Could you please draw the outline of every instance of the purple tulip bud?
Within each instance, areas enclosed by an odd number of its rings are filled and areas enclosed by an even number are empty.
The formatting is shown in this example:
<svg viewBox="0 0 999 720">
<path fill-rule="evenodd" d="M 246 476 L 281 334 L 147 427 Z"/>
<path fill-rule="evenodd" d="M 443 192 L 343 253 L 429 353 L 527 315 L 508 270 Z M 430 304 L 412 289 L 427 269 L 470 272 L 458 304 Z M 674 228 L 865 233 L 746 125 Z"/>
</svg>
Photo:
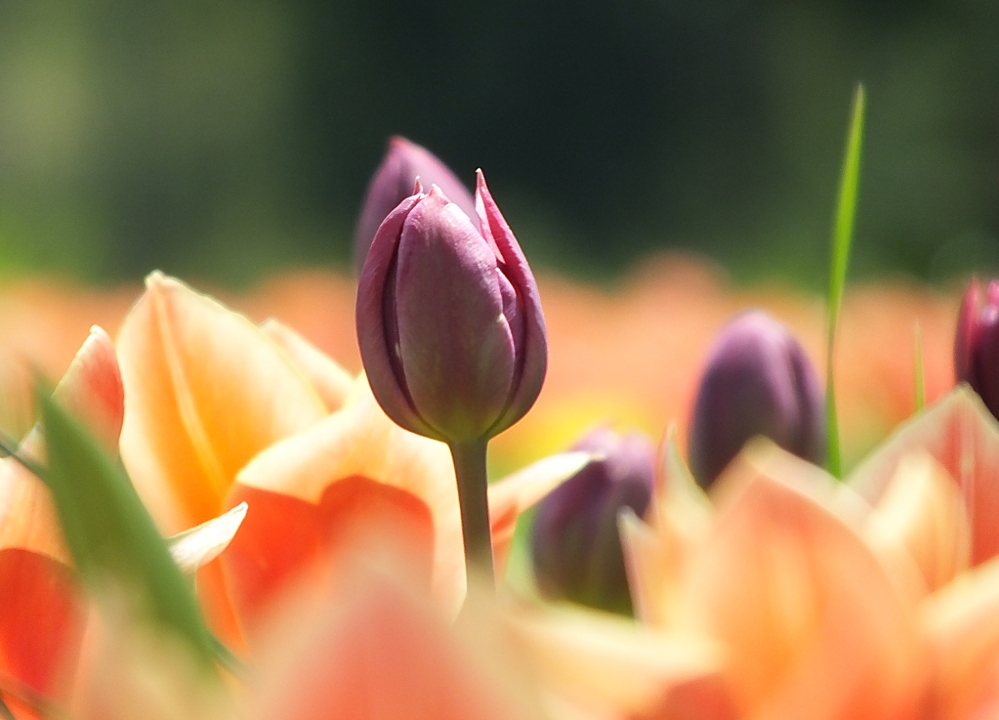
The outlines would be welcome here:
<svg viewBox="0 0 999 720">
<path fill-rule="evenodd" d="M 702 487 L 707 489 L 748 440 L 756 436 L 766 436 L 790 452 L 812 462 L 821 463 L 825 453 L 825 419 L 821 389 L 814 370 L 802 348 L 785 327 L 763 311 L 751 311 L 735 317 L 720 333 L 713 346 L 699 387 L 689 430 L 688 459 L 692 473 Z"/>
<path fill-rule="evenodd" d="M 354 242 L 354 256 L 356 269 L 359 273 L 378 227 L 389 213 L 403 200 L 413 194 L 415 184 L 418 178 L 425 188 L 436 184 L 450 200 L 455 203 L 470 217 L 475 217 L 475 201 L 466 187 L 443 162 L 428 150 L 400 136 L 394 136 L 389 141 L 385 156 L 369 183 L 355 229 Z"/>
<path fill-rule="evenodd" d="M 650 439 L 638 432 L 619 435 L 606 428 L 600 428 L 587 434 L 573 449 L 603 453 L 607 458 L 589 464 L 543 499 L 537 508 L 532 533 L 532 551 L 535 576 L 539 589 L 549 597 L 567 599 L 597 608 L 630 614 L 631 604 L 623 555 L 617 527 L 617 515 L 622 508 L 629 507 L 641 516 L 649 505 L 654 481 L 655 449 Z"/>
<path fill-rule="evenodd" d="M 475 200 L 479 227 L 437 187 L 408 197 L 380 224 L 359 279 L 356 316 L 360 354 L 374 395 L 390 418 L 406 429 L 453 444 L 489 439 L 521 418 L 533 404 L 541 388 L 547 364 L 547 336 L 536 283 L 517 242 L 493 200 L 480 170 Z"/>
<path fill-rule="evenodd" d="M 964 297 L 958 319 L 955 343 L 955 373 L 958 381 L 965 381 L 977 392 L 994 416 L 999 417 L 999 282 L 992 280 L 989 284 L 983 300 L 978 281 L 973 278 Z"/>
</svg>

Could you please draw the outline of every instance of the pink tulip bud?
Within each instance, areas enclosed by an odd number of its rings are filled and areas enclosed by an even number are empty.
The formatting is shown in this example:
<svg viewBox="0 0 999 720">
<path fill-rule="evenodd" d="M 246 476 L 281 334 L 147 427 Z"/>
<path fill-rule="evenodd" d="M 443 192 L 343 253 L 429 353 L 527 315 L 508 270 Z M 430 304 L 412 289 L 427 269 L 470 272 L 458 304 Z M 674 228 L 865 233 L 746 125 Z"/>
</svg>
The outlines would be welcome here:
<svg viewBox="0 0 999 720">
<path fill-rule="evenodd" d="M 712 349 L 699 387 L 689 431 L 688 458 L 692 473 L 702 487 L 708 487 L 748 441 L 756 436 L 765 436 L 790 452 L 815 463 L 821 462 L 825 452 L 825 422 L 821 389 L 814 370 L 802 348 L 783 325 L 762 311 L 751 311 L 738 316 L 722 329 Z"/>
<path fill-rule="evenodd" d="M 425 188 L 435 184 L 470 217 L 475 217 L 475 201 L 466 187 L 443 162 L 428 150 L 400 136 L 394 136 L 389 141 L 387 151 L 382 162 L 369 182 L 355 229 L 354 242 L 355 267 L 359 272 L 378 228 L 387 215 L 403 200 L 412 194 L 418 178 Z"/>
<path fill-rule="evenodd" d="M 453 444 L 489 439 L 526 414 L 540 391 L 547 363 L 547 337 L 535 280 L 517 242 L 493 200 L 480 170 L 475 200 L 479 227 L 437 187 L 407 198 L 380 224 L 359 279 L 356 316 L 360 353 L 374 395 L 390 418 L 408 430 Z"/>
<path fill-rule="evenodd" d="M 955 359 L 955 373 L 957 380 L 967 382 L 980 397 L 994 416 L 999 417 L 999 283 L 995 280 L 990 281 L 984 299 L 977 281 L 973 278 L 964 297 L 957 324 L 954 355 Z"/>
<path fill-rule="evenodd" d="M 602 609 L 630 614 L 632 606 L 617 522 L 618 512 L 627 506 L 640 516 L 644 514 L 650 502 L 654 480 L 655 448 L 651 440 L 639 432 L 619 435 L 606 428 L 599 428 L 585 435 L 572 449 L 603 453 L 606 459 L 592 462 L 544 498 L 539 505 L 534 521 L 531 544 L 535 578 L 540 590 L 549 597 L 566 599 Z"/>
</svg>

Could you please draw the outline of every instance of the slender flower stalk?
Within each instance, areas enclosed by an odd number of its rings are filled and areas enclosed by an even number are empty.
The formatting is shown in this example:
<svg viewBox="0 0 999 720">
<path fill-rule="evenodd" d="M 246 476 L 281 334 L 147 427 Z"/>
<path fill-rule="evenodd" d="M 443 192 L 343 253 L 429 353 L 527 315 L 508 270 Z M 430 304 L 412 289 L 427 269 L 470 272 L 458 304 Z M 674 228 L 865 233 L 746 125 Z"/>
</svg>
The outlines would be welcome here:
<svg viewBox="0 0 999 720">
<path fill-rule="evenodd" d="M 494 573 L 494 563 L 487 489 L 486 461 L 487 441 L 473 441 L 464 443 L 450 443 L 449 447 L 453 458 L 457 482 L 467 574 L 482 573 L 491 578 Z"/>
</svg>

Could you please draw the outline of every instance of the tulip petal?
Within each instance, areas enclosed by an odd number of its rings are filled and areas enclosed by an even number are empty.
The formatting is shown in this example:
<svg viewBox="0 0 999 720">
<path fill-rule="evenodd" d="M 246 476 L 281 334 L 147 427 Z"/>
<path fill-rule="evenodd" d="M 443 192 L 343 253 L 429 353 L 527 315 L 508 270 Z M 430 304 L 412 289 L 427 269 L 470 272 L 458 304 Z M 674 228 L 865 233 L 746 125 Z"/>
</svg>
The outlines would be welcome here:
<svg viewBox="0 0 999 720">
<path fill-rule="evenodd" d="M 250 507 L 243 527 L 222 559 L 234 600 L 248 618 L 256 615 L 288 579 L 336 550 L 351 537 L 338 526 L 377 520 L 378 516 L 391 515 L 410 530 L 410 542 L 426 555 L 432 595 L 447 611 L 456 613 L 464 596 L 465 583 L 460 518 L 453 467 L 445 445 L 405 431 L 390 420 L 378 406 L 362 374 L 344 408 L 308 430 L 278 443 L 259 455 L 240 472 L 228 502 L 247 501 Z"/>
<path fill-rule="evenodd" d="M 876 557 L 856 533 L 826 506 L 833 502 L 831 478 L 820 484 L 819 470 L 766 442 L 749 446 L 719 479 L 716 498 L 720 510 L 714 532 L 690 563 L 687 585 L 689 628 L 698 628 L 726 644 L 731 652 L 727 674 L 740 710 L 769 718 L 875 719 L 905 717 L 917 701 L 923 670 L 912 617 Z"/>
<path fill-rule="evenodd" d="M 662 703 L 672 689 L 689 681 L 715 672 L 724 664 L 724 651 L 718 644 L 706 638 L 673 637 L 609 614 L 561 606 L 513 613 L 510 622 L 519 639 L 527 650 L 527 656 L 541 684 L 571 705 L 580 705 L 617 717 L 640 716 Z"/>
<path fill-rule="evenodd" d="M 922 610 L 922 627 L 932 652 L 934 667 L 930 697 L 932 701 L 927 716 L 944 720 L 960 720 L 989 717 L 999 704 L 999 568 L 999 559 L 992 559 L 960 577 L 953 583 L 928 599 Z"/>
<path fill-rule="evenodd" d="M 0 550 L 0 676 L 9 678 L 33 692 L 48 698 L 65 698 L 80 646 L 87 614 L 83 594 L 71 570 L 63 563 L 43 554 L 27 550 L 7 547 Z"/>
<path fill-rule="evenodd" d="M 114 345 L 105 330 L 95 325 L 53 393 L 53 397 L 71 414 L 85 424 L 94 437 L 112 457 L 117 456 L 124 411 L 124 390 Z"/>
<path fill-rule="evenodd" d="M 326 597 L 311 607 L 300 602 L 290 605 L 283 621 L 277 622 L 275 647 L 261 654 L 266 685 L 249 709 L 248 720 L 279 717 L 288 720 L 317 720 L 329 718 L 363 718 L 367 720 L 398 720 L 402 718 L 432 718 L 436 720 L 522 720 L 538 717 L 505 647 L 496 645 L 496 633 L 479 623 L 453 630 L 415 595 L 399 584 L 399 568 L 362 567 L 351 574 L 342 591 Z"/>
<path fill-rule="evenodd" d="M 489 191 L 481 170 L 477 170 L 476 209 L 479 219 L 481 234 L 493 248 L 502 264 L 501 270 L 510 280 L 516 289 L 521 304 L 520 311 L 524 334 L 523 345 L 518 348 L 518 375 L 511 399 L 504 413 L 490 430 L 490 434 L 496 434 L 518 421 L 530 408 L 541 390 L 547 370 L 547 332 L 540 301 L 540 295 L 532 272 L 520 247 Z"/>
<path fill-rule="evenodd" d="M 619 517 L 619 529 L 632 598 L 637 616 L 646 623 L 661 627 L 673 627 L 682 621 L 681 598 L 679 593 L 686 567 L 695 548 L 704 542 L 711 526 L 714 512 L 710 502 L 687 468 L 679 452 L 675 425 L 670 425 L 659 450 L 660 462 L 652 500 L 644 521 L 632 512 L 623 512 Z"/>
<path fill-rule="evenodd" d="M 382 222 L 371 245 L 359 280 L 356 307 L 356 319 L 358 342 L 366 373 L 374 380 L 371 384 L 379 403 L 392 418 L 401 425 L 426 436 L 440 438 L 439 434 L 423 420 L 413 407 L 412 401 L 403 385 L 403 378 L 399 377 L 392 361 L 398 351 L 389 344 L 390 331 L 385 317 L 386 307 L 385 291 L 395 267 L 396 255 L 403 226 L 412 208 L 421 199 L 418 194 L 403 200 Z"/>
<path fill-rule="evenodd" d="M 167 539 L 170 554 L 182 572 L 190 574 L 196 572 L 199 568 L 213 560 L 226 549 L 245 518 L 247 507 L 247 503 L 240 503 L 225 513 L 196 527 Z"/>
<path fill-rule="evenodd" d="M 126 413 L 121 442 L 122 457 L 140 493 L 165 532 L 177 532 L 214 517 L 221 509 L 223 500 L 237 472 L 258 452 L 279 440 L 311 426 L 326 415 L 326 409 L 304 376 L 290 364 L 286 355 L 246 319 L 175 280 L 154 272 L 146 279 L 146 292 L 128 314 L 119 333 L 118 350 L 126 393 Z"/>
<path fill-rule="evenodd" d="M 972 390 L 963 384 L 940 401 L 897 429 L 884 443 L 852 472 L 847 482 L 870 502 L 876 504 L 887 489 L 903 457 L 912 451 L 925 450 L 953 477 L 964 500 L 971 526 L 971 565 L 977 565 L 999 554 L 999 525 L 995 521 L 999 500 L 999 425 Z"/>
<path fill-rule="evenodd" d="M 353 386 L 354 378 L 331 358 L 321 351 L 292 329 L 272 317 L 259 326 L 263 332 L 290 357 L 293 362 L 306 376 L 330 413 L 336 411 L 343 405 Z"/>
<path fill-rule="evenodd" d="M 891 546 L 905 549 L 915 562 L 928 590 L 932 592 L 948 583 L 969 566 L 971 542 L 970 528 L 962 497 L 956 484 L 944 468 L 925 451 L 918 451 L 902 458 L 893 478 L 868 521 L 865 536 L 874 547 Z"/>
</svg>

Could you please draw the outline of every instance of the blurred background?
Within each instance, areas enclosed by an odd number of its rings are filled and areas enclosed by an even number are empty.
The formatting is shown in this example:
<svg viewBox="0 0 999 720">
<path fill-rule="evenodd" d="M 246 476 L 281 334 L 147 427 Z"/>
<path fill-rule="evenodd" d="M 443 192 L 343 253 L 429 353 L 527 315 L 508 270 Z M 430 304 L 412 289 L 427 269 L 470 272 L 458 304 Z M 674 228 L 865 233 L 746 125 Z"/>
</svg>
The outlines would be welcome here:
<svg viewBox="0 0 999 720">
<path fill-rule="evenodd" d="M 902 274 L 933 281 L 999 266 L 999 7 L 993 0 L 619 0 L 614 3 L 518 0 L 490 3 L 463 2 L 210 0 L 0 3 L 0 274 L 35 270 L 100 282 L 138 278 L 153 269 L 239 288 L 276 269 L 350 264 L 350 234 L 360 198 L 390 134 L 400 133 L 430 148 L 471 184 L 476 166 L 485 168 L 494 194 L 532 261 L 579 278 L 612 281 L 640 259 L 666 249 L 689 250 L 716 260 L 740 283 L 775 277 L 812 290 L 825 284 L 829 232 L 852 89 L 861 80 L 868 89 L 868 130 L 852 275 Z"/>
</svg>

